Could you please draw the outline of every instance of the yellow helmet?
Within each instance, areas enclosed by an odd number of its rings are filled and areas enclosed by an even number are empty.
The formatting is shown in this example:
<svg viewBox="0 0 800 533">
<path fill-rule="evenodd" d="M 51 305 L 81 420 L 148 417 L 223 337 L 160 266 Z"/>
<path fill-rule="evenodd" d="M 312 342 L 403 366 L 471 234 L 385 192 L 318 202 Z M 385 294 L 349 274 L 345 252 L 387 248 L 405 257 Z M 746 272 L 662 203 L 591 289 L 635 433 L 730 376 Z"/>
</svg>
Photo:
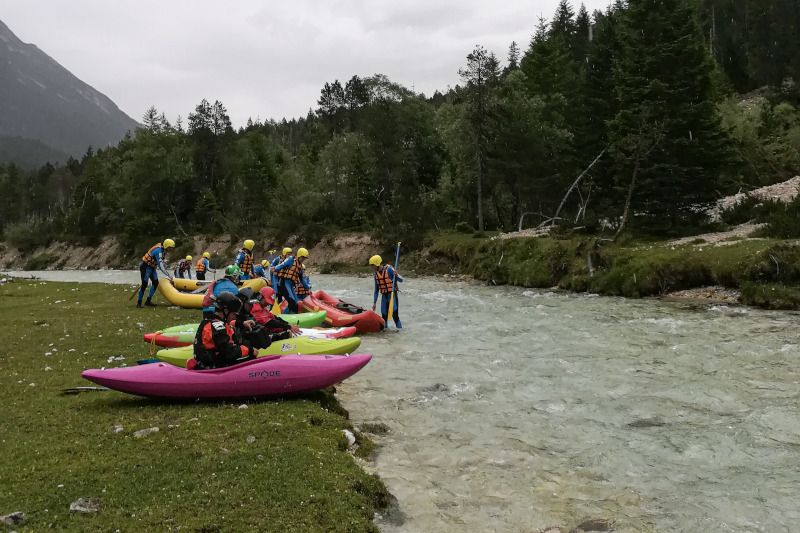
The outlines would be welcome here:
<svg viewBox="0 0 800 533">
<path fill-rule="evenodd" d="M 163 241 L 163 247 L 164 249 L 169 248 L 173 248 L 175 247 L 175 243 L 173 239 L 169 238 L 168 238 Z"/>
<path fill-rule="evenodd" d="M 381 256 L 377 255 L 373 255 L 369 260 L 369 265 L 374 266 L 381 266 L 382 262 L 382 260 Z"/>
<path fill-rule="evenodd" d="M 203 259 L 204 258 L 210 258 L 211 256 L 211 254 L 207 251 L 202 254 Z"/>
<path fill-rule="evenodd" d="M 188 261 L 190 261 L 194 258 L 190 255 L 187 255 L 185 259 Z"/>
<path fill-rule="evenodd" d="M 286 256 L 287 255 L 292 253 L 292 248 L 286 247 L 282 249 L 282 255 Z"/>
<path fill-rule="evenodd" d="M 267 266 L 269 262 L 267 261 L 269 260 L 265 259 L 261 261 L 261 265 L 263 266 Z"/>
<path fill-rule="evenodd" d="M 306 248 L 300 247 L 302 248 L 299 248 L 296 255 L 298 258 L 307 257 L 309 256 L 308 250 Z"/>
<path fill-rule="evenodd" d="M 248 250 L 252 250 L 254 248 L 255 244 L 253 240 L 249 239 L 248 239 L 244 241 L 243 246 L 244 248 Z"/>
</svg>

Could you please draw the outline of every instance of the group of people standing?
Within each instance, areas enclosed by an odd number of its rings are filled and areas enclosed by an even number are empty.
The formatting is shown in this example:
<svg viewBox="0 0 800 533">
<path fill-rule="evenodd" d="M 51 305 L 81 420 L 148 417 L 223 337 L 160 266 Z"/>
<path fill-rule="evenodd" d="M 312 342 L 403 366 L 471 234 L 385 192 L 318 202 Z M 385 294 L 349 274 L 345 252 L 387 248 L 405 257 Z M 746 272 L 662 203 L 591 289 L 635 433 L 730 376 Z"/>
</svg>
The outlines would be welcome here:
<svg viewBox="0 0 800 533">
<path fill-rule="evenodd" d="M 309 255 L 308 250 L 302 247 L 294 254 L 292 248 L 285 247 L 279 256 L 275 250 L 268 251 L 268 257 L 256 264 L 253 257 L 254 241 L 248 238 L 237 253 L 233 263 L 226 268 L 223 280 L 216 281 L 209 289 L 210 296 L 215 296 L 230 289 L 223 281 L 227 280 L 233 288 L 242 280 L 262 277 L 269 280 L 278 300 L 287 302 L 287 313 L 297 313 L 299 301 L 311 293 L 312 286 L 304 264 Z M 151 300 L 158 286 L 158 270 L 169 277 L 166 261 L 167 251 L 175 246 L 174 239 L 166 238 L 163 242 L 153 245 L 144 255 L 140 264 L 141 284 L 138 294 L 137 307 L 156 306 Z M 210 266 L 210 253 L 205 251 L 195 265 L 197 280 L 205 280 L 206 272 L 217 273 Z M 191 268 L 192 256 L 188 255 L 176 264 L 173 270 L 174 278 L 191 278 Z M 150 290 L 146 300 L 142 302 L 149 284 Z"/>
<path fill-rule="evenodd" d="M 300 246 L 294 254 L 292 248 L 284 247 L 279 255 L 276 250 L 269 250 L 267 258 L 256 264 L 253 257 L 254 241 L 248 238 L 237 253 L 233 263 L 225 268 L 223 277 L 208 286 L 203 302 L 204 319 L 216 314 L 216 304 L 223 293 L 238 294 L 240 281 L 261 277 L 269 280 L 277 303 L 285 301 L 288 313 L 297 313 L 300 301 L 311 293 L 312 286 L 305 268 L 305 262 L 309 256 L 308 250 Z M 389 320 L 389 310 L 391 305 L 393 322 L 398 329 L 403 328 L 399 316 L 399 303 L 397 283 L 405 281 L 392 266 L 383 263 L 381 256 L 375 255 L 369 259 L 369 265 L 374 268 L 374 290 L 372 311 L 376 310 L 378 298 L 381 298 L 381 314 L 385 320 Z M 138 292 L 137 307 L 156 306 L 151 300 L 158 286 L 158 269 L 169 278 L 166 262 L 167 251 L 175 247 L 174 239 L 167 238 L 151 247 L 144 255 L 140 264 L 141 286 Z M 206 272 L 217 273 L 210 266 L 210 253 L 205 251 L 195 265 L 197 280 L 204 280 Z M 191 266 L 192 256 L 187 256 L 177 263 L 173 271 L 175 277 L 191 277 Z M 149 283 L 150 289 L 146 301 L 141 303 Z"/>
</svg>

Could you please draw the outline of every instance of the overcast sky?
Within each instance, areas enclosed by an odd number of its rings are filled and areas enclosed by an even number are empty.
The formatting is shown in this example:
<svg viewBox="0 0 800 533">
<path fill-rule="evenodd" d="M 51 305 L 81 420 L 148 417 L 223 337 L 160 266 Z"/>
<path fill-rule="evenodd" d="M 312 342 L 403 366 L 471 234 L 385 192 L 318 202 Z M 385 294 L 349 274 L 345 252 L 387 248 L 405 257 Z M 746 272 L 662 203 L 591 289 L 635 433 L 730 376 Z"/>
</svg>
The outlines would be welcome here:
<svg viewBox="0 0 800 533">
<path fill-rule="evenodd" d="M 473 0 L 329 0 L 260 1 L 240 0 L 221 2 L 198 0 L 0 0 L 0 17 L 23 42 L 34 43 L 78 77 L 110 97 L 124 111 L 138 121 L 151 104 L 173 119 L 178 115 L 185 117 L 202 98 L 224 102 L 235 125 L 242 125 L 248 117 L 275 118 L 301 116 L 314 106 L 325 81 L 382 73 L 397 82 L 426 94 L 458 83 L 458 69 L 473 46 L 480 43 L 504 60 L 510 42 L 516 40 L 525 50 L 539 16 L 550 18 L 559 0 L 507 0 L 496 2 Z M 584 0 L 587 10 L 604 9 L 611 0 Z"/>
</svg>

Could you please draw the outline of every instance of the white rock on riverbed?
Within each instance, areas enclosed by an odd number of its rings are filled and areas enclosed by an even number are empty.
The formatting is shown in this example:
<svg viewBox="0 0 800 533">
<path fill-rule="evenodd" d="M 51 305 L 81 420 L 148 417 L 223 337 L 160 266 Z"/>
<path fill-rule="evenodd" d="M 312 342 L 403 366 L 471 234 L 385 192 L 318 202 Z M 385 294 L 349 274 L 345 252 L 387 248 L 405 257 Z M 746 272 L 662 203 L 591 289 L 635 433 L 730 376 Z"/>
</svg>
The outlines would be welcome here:
<svg viewBox="0 0 800 533">
<path fill-rule="evenodd" d="M 141 438 L 143 437 L 160 431 L 159 427 L 153 427 L 149 428 L 143 429 L 137 431 L 132 434 L 136 438 Z"/>
<path fill-rule="evenodd" d="M 343 429 L 342 431 L 348 443 L 348 449 L 352 448 L 355 444 L 356 443 L 356 439 L 353 433 L 347 429 Z"/>
<path fill-rule="evenodd" d="M 70 512 L 88 513 L 95 513 L 99 511 L 100 507 L 100 503 L 96 500 L 83 498 L 79 498 L 79 499 L 71 503 L 69 509 Z"/>
<path fill-rule="evenodd" d="M 24 512 L 19 511 L 13 512 L 7 515 L 0 516 L 0 523 L 10 526 L 20 525 L 26 520 L 26 516 Z"/>
</svg>

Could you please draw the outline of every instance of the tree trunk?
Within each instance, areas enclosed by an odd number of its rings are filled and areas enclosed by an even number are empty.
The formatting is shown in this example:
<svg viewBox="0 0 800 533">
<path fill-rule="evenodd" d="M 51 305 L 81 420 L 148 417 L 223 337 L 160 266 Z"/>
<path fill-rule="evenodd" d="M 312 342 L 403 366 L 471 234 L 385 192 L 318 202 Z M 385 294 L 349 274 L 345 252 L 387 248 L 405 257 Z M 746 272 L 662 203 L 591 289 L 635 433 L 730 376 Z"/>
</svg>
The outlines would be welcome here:
<svg viewBox="0 0 800 533">
<path fill-rule="evenodd" d="M 478 227 L 478 231 L 484 231 L 484 224 L 482 206 L 482 181 L 483 175 L 482 162 L 479 154 L 478 170 L 477 179 L 477 205 Z"/>
<path fill-rule="evenodd" d="M 630 207 L 640 165 L 640 158 L 637 156 L 634 167 L 630 184 L 627 193 L 622 219 L 613 239 L 615 241 L 624 229 L 628 220 L 630 211 Z"/>
</svg>

